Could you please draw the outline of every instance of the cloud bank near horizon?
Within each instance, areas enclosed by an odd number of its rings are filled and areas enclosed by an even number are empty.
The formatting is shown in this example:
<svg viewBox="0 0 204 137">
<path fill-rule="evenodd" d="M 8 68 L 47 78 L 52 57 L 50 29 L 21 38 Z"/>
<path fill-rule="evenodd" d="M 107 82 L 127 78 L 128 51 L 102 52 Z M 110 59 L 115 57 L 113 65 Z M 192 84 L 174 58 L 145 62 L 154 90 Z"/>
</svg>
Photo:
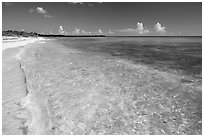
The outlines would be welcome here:
<svg viewBox="0 0 204 137">
<path fill-rule="evenodd" d="M 141 35 L 149 35 L 147 34 L 160 35 L 167 34 L 166 27 L 161 25 L 159 22 L 154 25 L 154 31 L 149 30 L 151 29 L 146 29 L 143 24 L 142 22 L 137 22 L 136 27 L 136 28 L 121 29 L 115 30 L 102 31 L 102 29 L 98 29 L 97 31 L 90 32 L 92 31 L 86 31 L 82 29 L 76 28 L 75 27 L 73 31 L 65 31 L 63 27 L 63 26 L 60 25 L 57 33 L 63 35 L 102 35 L 100 34 L 109 35 Z M 46 14 L 47 12 L 40 8 L 38 8 L 38 12 L 42 14 Z"/>
<path fill-rule="evenodd" d="M 95 35 L 108 34 L 108 32 L 106 33 L 103 32 L 102 29 L 98 29 L 98 30 L 93 32 L 89 31 L 86 31 L 82 29 L 77 28 L 73 28 L 75 29 L 71 31 L 66 31 L 63 26 L 60 25 L 58 28 L 57 33 L 53 33 L 53 31 L 51 30 L 46 34 L 53 34 L 68 35 Z M 112 34 L 114 33 L 112 32 L 111 32 Z"/>
<path fill-rule="evenodd" d="M 64 35 L 68 33 L 63 29 L 63 25 L 62 27 L 61 25 L 58 31 L 59 34 Z"/>
<path fill-rule="evenodd" d="M 154 27 L 156 32 L 162 34 L 167 33 L 167 30 L 166 32 L 164 25 L 162 28 L 162 26 L 158 21 L 157 25 L 156 23 Z"/>
<path fill-rule="evenodd" d="M 159 23 L 159 22 L 154 25 L 154 28 L 152 32 L 150 29 L 145 28 L 142 22 L 137 22 L 136 27 L 136 28 L 121 29 L 115 30 L 108 30 L 107 32 L 102 31 L 102 29 L 98 29 L 98 30 L 93 32 L 82 30 L 78 28 L 74 28 L 74 30 L 73 31 L 69 31 L 69 32 L 64 30 L 63 26 L 60 25 L 58 30 L 58 34 L 65 35 L 69 34 L 74 35 L 95 35 L 99 34 L 97 35 L 103 34 L 108 35 L 112 35 L 116 34 L 115 35 L 119 34 L 123 35 L 124 33 L 124 35 L 128 34 L 137 35 L 142 35 L 155 34 L 160 35 L 167 34 L 166 27 L 161 25 L 161 23 Z M 48 13 L 46 12 L 42 9 L 38 8 L 39 11 L 37 11 L 42 13 L 40 14 L 44 14 Z"/>
<path fill-rule="evenodd" d="M 143 23 L 141 22 L 137 22 L 136 28 L 121 29 L 115 30 L 111 30 L 110 29 L 109 34 L 118 33 L 120 33 L 125 34 L 123 33 L 130 34 L 144 35 L 149 34 L 166 34 L 167 32 L 164 26 L 162 28 L 162 26 L 158 21 L 158 23 L 154 25 L 154 30 L 156 31 L 152 31 L 149 29 L 145 29 Z"/>
</svg>

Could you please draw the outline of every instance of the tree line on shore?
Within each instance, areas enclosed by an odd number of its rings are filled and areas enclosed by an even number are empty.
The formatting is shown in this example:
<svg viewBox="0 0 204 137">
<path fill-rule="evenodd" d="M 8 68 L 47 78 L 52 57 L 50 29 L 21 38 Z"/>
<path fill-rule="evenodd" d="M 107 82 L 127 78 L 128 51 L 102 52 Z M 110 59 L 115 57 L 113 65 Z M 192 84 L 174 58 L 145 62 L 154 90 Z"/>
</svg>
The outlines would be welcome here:
<svg viewBox="0 0 204 137">
<path fill-rule="evenodd" d="M 2 36 L 17 36 L 30 37 L 38 37 L 39 34 L 35 32 L 31 32 L 19 31 L 8 30 L 6 31 L 2 31 Z"/>
<path fill-rule="evenodd" d="M 39 37 L 37 36 L 42 37 L 105 37 L 105 35 L 62 35 L 58 34 L 60 35 L 48 34 L 40 34 L 36 32 L 32 32 L 18 31 L 9 30 L 5 31 L 2 31 L 2 36 L 15 36 L 19 37 L 17 36 L 28 37 Z"/>
</svg>

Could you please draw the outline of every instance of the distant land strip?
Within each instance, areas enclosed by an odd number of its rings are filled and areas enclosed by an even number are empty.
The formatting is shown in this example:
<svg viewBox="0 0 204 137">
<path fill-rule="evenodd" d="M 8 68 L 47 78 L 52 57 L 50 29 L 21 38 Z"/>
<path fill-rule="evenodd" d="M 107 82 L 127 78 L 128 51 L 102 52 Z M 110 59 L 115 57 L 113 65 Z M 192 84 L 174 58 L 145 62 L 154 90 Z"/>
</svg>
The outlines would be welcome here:
<svg viewBox="0 0 204 137">
<path fill-rule="evenodd" d="M 18 37 L 19 36 L 26 37 L 203 37 L 201 36 L 180 36 L 182 35 L 176 36 L 167 36 L 169 35 L 162 36 L 160 35 L 156 36 L 152 36 L 148 35 L 148 36 L 147 35 L 143 36 L 131 36 L 133 35 L 129 36 L 125 35 L 126 36 L 120 35 L 108 35 L 108 36 L 103 34 L 102 36 L 102 34 L 88 35 L 70 35 L 54 34 L 40 34 L 36 32 L 32 32 L 18 31 L 8 30 L 6 31 L 2 31 L 2 36 L 14 36 Z"/>
<path fill-rule="evenodd" d="M 32 32 L 18 31 L 9 30 L 5 31 L 2 31 L 2 36 L 16 36 L 31 37 L 39 37 L 37 36 L 42 37 L 105 37 L 105 35 L 67 35 L 55 34 L 57 35 L 53 34 L 39 34 L 36 32 Z"/>
</svg>

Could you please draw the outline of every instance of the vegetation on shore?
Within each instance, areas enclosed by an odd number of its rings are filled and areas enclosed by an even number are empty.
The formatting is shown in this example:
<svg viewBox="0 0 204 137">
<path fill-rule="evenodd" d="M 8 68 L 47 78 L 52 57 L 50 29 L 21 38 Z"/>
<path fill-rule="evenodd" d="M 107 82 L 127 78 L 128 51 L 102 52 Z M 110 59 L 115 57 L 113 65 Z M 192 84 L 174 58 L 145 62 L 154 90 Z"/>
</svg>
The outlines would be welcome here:
<svg viewBox="0 0 204 137">
<path fill-rule="evenodd" d="M 16 36 L 31 37 L 39 37 L 37 36 L 42 37 L 105 37 L 105 35 L 68 35 L 52 34 L 40 34 L 36 32 L 32 32 L 18 31 L 9 30 L 5 31 L 2 31 L 2 36 Z"/>
<path fill-rule="evenodd" d="M 2 31 L 2 36 L 17 36 L 30 37 L 38 37 L 39 34 L 35 32 L 31 32 L 19 31 L 8 30 L 6 31 Z"/>
</svg>

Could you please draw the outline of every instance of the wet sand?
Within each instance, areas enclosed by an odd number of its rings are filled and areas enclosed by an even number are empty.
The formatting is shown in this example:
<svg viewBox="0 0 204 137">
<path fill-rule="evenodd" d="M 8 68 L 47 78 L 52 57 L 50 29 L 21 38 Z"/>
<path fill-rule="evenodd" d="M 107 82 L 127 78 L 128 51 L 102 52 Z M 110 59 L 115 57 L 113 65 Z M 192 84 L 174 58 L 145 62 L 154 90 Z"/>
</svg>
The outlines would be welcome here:
<svg viewBox="0 0 204 137">
<path fill-rule="evenodd" d="M 18 92 L 19 97 L 14 93 L 17 98 L 15 102 L 14 95 L 9 92 L 3 93 L 3 102 L 9 106 L 13 106 L 5 102 L 9 99 L 12 103 L 21 101 L 19 107 L 4 107 L 5 119 L 3 116 L 4 134 L 13 134 L 55 134 L 59 135 L 68 134 L 74 135 L 75 134 L 126 134 L 131 135 L 140 134 L 180 134 L 202 134 L 202 91 L 200 83 L 194 83 L 182 82 L 185 77 L 165 72 L 160 71 L 144 65 L 134 64 L 130 61 L 124 59 L 120 59 L 104 54 L 84 52 L 73 49 L 62 45 L 56 41 L 49 41 L 45 43 L 35 44 L 30 44 L 21 55 L 21 70 L 27 79 L 20 79 L 22 85 L 26 83 L 26 87 L 22 93 Z M 13 112 L 11 116 L 18 116 L 15 112 L 20 108 L 25 112 L 24 115 L 25 119 L 17 121 L 13 121 L 10 125 L 14 130 L 9 130 L 5 124 L 10 120 L 6 113 L 8 108 Z M 8 83 L 8 79 L 9 74 L 4 71 L 3 79 Z M 12 63 L 12 66 L 16 68 L 18 63 Z M 6 64 L 6 59 L 4 56 L 3 60 Z M 10 72 L 14 70 L 6 69 Z M 19 131 L 17 127 L 22 127 Z M 69 47 L 73 46 L 71 42 Z M 13 97 L 5 97 L 9 95 Z"/>
<path fill-rule="evenodd" d="M 21 102 L 21 99 L 26 96 L 26 88 L 24 74 L 21 69 L 20 66 L 20 60 L 15 57 L 18 53 L 21 48 L 12 48 L 4 51 L 2 56 L 2 113 L 2 133 L 5 134 L 9 134 L 16 135 L 26 134 L 25 131 L 24 127 L 25 119 L 25 111 L 22 110 L 20 106 Z"/>
<path fill-rule="evenodd" d="M 23 98 L 27 95 L 26 80 L 25 74 L 21 68 L 21 62 L 20 55 L 24 48 L 23 46 L 25 46 L 29 43 L 30 43 L 41 40 L 43 39 L 32 38 L 28 39 L 28 37 L 25 41 L 20 41 L 16 38 L 15 41 L 11 43 L 12 42 L 3 43 L 2 54 L 2 134 L 7 135 L 20 135 L 27 134 L 27 128 L 25 125 L 27 117 L 27 112 L 24 108 L 23 110 L 21 103 Z"/>
</svg>

